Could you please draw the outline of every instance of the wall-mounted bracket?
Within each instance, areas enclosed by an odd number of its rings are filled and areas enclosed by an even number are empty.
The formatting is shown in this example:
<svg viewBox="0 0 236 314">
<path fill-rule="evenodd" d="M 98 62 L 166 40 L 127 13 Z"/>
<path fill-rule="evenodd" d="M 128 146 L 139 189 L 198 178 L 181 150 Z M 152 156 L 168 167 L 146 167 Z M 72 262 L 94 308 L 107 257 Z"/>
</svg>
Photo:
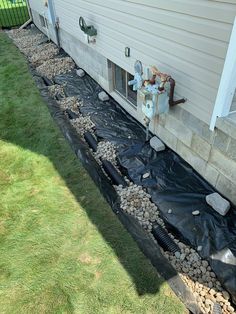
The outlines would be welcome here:
<svg viewBox="0 0 236 314">
<path fill-rule="evenodd" d="M 97 31 L 95 27 L 92 25 L 87 25 L 83 17 L 80 17 L 79 20 L 79 24 L 80 28 L 84 33 L 86 35 L 87 41 L 88 43 L 92 43 L 96 42 Z"/>
</svg>

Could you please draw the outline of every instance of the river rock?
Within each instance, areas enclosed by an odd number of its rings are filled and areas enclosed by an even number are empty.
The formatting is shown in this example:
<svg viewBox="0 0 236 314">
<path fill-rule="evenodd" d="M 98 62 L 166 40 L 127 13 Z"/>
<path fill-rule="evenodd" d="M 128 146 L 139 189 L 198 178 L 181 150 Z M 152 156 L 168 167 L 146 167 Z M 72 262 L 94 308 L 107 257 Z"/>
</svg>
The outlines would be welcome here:
<svg viewBox="0 0 236 314">
<path fill-rule="evenodd" d="M 213 193 L 211 194 L 206 196 L 206 202 L 217 212 L 221 215 L 224 216 L 227 214 L 230 208 L 230 204 L 229 201 L 228 201 L 222 197 L 217 193 Z"/>
<path fill-rule="evenodd" d="M 107 93 L 103 91 L 99 93 L 98 96 L 99 100 L 103 101 L 104 102 L 109 100 L 109 96 L 106 94 Z"/>
<path fill-rule="evenodd" d="M 83 69 L 77 69 L 76 72 L 77 75 L 81 78 L 85 76 L 85 73 Z"/>
<path fill-rule="evenodd" d="M 165 150 L 165 146 L 163 142 L 155 136 L 151 138 L 150 141 L 150 145 L 154 150 L 158 152 L 161 151 Z"/>
</svg>

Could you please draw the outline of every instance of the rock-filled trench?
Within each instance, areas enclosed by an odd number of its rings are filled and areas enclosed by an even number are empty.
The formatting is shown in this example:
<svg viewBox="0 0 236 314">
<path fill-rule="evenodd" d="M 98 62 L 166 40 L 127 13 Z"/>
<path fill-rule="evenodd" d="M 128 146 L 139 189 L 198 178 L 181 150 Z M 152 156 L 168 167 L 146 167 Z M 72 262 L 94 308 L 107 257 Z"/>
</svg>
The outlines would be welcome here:
<svg viewBox="0 0 236 314">
<path fill-rule="evenodd" d="M 182 280 L 192 292 L 202 313 L 214 313 L 216 306 L 219 306 L 222 312 L 228 314 L 236 313 L 232 304 L 230 294 L 223 287 L 209 263 L 206 259 L 202 258 L 201 254 L 202 246 L 198 245 L 195 249 L 186 242 L 180 241 L 176 234 L 171 232 L 169 227 L 160 211 L 158 206 L 153 200 L 152 196 L 146 187 L 133 182 L 127 172 L 121 166 L 122 153 L 120 157 L 120 147 L 127 150 L 129 147 L 124 148 L 122 141 L 117 140 L 116 143 L 112 141 L 112 126 L 107 126 L 110 135 L 106 138 L 102 138 L 100 130 L 96 123 L 96 106 L 92 113 L 86 110 L 86 103 L 81 95 L 69 91 L 66 80 L 60 77 L 61 75 L 75 72 L 76 65 L 70 57 L 59 54 L 59 50 L 57 46 L 51 42 L 33 26 L 32 28 L 25 30 L 16 30 L 8 32 L 9 36 L 14 42 L 20 50 L 28 59 L 30 63 L 36 70 L 39 75 L 47 79 L 52 83 L 48 88 L 48 93 L 57 103 L 59 108 L 69 120 L 72 126 L 83 140 L 85 132 L 90 132 L 98 142 L 97 151 L 89 150 L 101 167 L 104 159 L 110 161 L 116 169 L 118 173 L 123 174 L 127 185 L 113 185 L 119 197 L 120 207 L 125 213 L 134 217 L 153 241 L 157 243 L 152 231 L 155 224 L 157 223 L 164 228 L 170 237 L 178 247 L 178 251 L 172 252 L 166 250 L 162 250 L 163 254 L 177 271 Z M 139 136 L 133 137 L 132 130 L 131 133 L 124 135 L 130 140 L 131 145 L 139 145 Z M 151 172 L 148 168 L 141 176 L 141 181 L 151 180 Z M 166 215 L 175 215 L 175 212 L 170 208 L 166 211 Z M 95 92 L 92 87 L 88 86 L 88 95 Z M 68 110 L 74 114 L 68 116 Z"/>
</svg>

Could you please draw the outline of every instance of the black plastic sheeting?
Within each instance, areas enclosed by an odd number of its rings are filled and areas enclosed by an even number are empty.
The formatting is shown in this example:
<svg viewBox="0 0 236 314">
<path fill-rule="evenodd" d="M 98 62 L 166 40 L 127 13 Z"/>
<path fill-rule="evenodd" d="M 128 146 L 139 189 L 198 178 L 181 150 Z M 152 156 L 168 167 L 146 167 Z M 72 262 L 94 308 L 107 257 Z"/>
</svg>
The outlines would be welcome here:
<svg viewBox="0 0 236 314">
<path fill-rule="evenodd" d="M 230 211 L 224 218 L 205 203 L 205 196 L 215 191 L 212 187 L 181 158 L 168 148 L 162 152 L 155 152 L 145 140 L 145 130 L 138 122 L 129 115 L 112 99 L 105 103 L 99 100 L 97 96 L 102 89 L 92 78 L 87 75 L 83 78 L 79 78 L 74 72 L 66 75 L 57 76 L 54 81 L 58 84 L 66 84 L 65 91 L 68 96 L 78 96 L 84 103 L 80 110 L 83 115 L 90 115 L 95 124 L 97 137 L 108 140 L 118 146 L 118 156 L 120 164 L 125 172 L 133 182 L 146 188 L 150 194 L 154 203 L 159 207 L 162 217 L 172 231 L 184 242 L 195 248 L 202 245 L 202 249 L 199 253 L 201 257 L 208 260 L 212 268 L 223 285 L 231 294 L 235 303 L 236 299 L 236 209 L 232 206 Z M 141 175 L 150 171 L 150 178 L 143 179 Z M 191 215 L 193 210 L 199 210 L 201 215 L 195 216 Z M 172 209 L 172 214 L 168 214 L 168 209 Z"/>
<path fill-rule="evenodd" d="M 81 160 L 82 164 L 98 187 L 105 198 L 111 206 L 112 209 L 119 219 L 135 240 L 141 250 L 151 262 L 158 272 L 168 283 L 175 293 L 183 302 L 190 311 L 195 314 L 200 314 L 201 312 L 195 298 L 188 288 L 183 282 L 176 271 L 163 255 L 159 247 L 142 228 L 141 226 L 135 218 L 123 212 L 120 208 L 120 200 L 112 184 L 92 155 L 87 144 L 81 139 L 69 122 L 68 119 L 60 109 L 56 101 L 51 98 L 48 93 L 48 89 L 45 84 L 44 80 L 31 67 L 31 72 L 41 93 L 47 104 L 51 115 L 59 127 L 64 136 L 70 144 L 77 157 Z M 137 138 L 130 141 L 133 142 L 137 142 Z M 93 82 L 89 77 L 89 81 Z"/>
</svg>

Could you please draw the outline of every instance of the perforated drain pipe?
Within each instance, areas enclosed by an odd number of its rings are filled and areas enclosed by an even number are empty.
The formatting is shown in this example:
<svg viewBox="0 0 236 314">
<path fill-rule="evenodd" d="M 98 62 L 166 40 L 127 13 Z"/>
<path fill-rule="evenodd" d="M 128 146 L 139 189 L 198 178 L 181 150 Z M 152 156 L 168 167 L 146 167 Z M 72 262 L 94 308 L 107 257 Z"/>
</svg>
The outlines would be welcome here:
<svg viewBox="0 0 236 314">
<path fill-rule="evenodd" d="M 115 185 L 123 185 L 121 186 L 126 187 L 127 185 L 126 181 L 124 180 L 123 176 L 121 176 L 111 162 L 107 160 L 102 160 L 102 164 L 105 171 Z"/>
<path fill-rule="evenodd" d="M 85 132 L 84 135 L 84 137 L 86 141 L 90 147 L 93 151 L 94 152 L 98 151 L 97 150 L 97 141 L 93 135 L 89 132 Z"/>
<path fill-rule="evenodd" d="M 154 236 L 158 243 L 165 251 L 169 251 L 173 253 L 180 252 L 180 249 L 170 236 L 168 234 L 165 230 L 165 229 L 161 227 L 158 223 L 156 223 L 153 225 L 152 232 L 153 236 Z"/>
</svg>

